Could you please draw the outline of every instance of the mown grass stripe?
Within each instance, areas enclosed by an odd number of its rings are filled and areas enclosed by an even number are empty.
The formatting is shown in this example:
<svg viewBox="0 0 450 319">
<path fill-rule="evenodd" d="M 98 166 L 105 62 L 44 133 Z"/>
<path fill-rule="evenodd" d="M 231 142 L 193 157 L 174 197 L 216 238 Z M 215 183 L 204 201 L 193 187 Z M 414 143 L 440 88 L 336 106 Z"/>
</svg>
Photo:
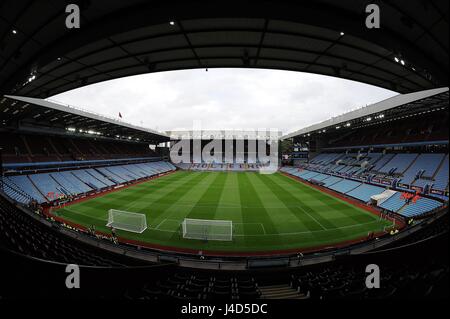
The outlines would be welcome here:
<svg viewBox="0 0 450 319">
<path fill-rule="evenodd" d="M 298 198 L 304 198 L 305 195 L 310 196 L 319 202 L 325 205 L 327 209 L 322 209 L 317 211 L 322 217 L 327 218 L 326 215 L 328 211 L 332 210 L 338 215 L 347 219 L 347 224 L 352 223 L 358 223 L 362 224 L 372 220 L 376 220 L 376 216 L 368 212 L 328 194 L 319 191 L 311 187 L 286 177 L 281 174 L 276 174 L 272 177 L 281 184 L 281 181 L 289 180 L 289 184 L 283 183 L 282 187 L 287 191 L 291 191 Z"/>
<path fill-rule="evenodd" d="M 327 229 L 336 227 L 333 224 L 316 215 L 314 210 L 309 207 L 293 196 L 291 193 L 287 192 L 274 181 L 272 175 L 263 175 L 259 174 L 258 176 L 261 181 L 271 190 L 280 201 L 286 204 L 295 202 L 296 206 L 292 206 L 287 207 L 293 215 L 311 231 Z M 306 216 L 308 220 L 304 220 Z"/>
<path fill-rule="evenodd" d="M 119 231 L 120 235 L 127 238 L 150 243 L 203 250 L 250 251 L 260 251 L 303 248 L 326 244 L 332 245 L 338 242 L 358 238 L 365 235 L 370 231 L 382 229 L 387 222 L 380 221 L 365 211 L 341 200 L 300 183 L 280 174 L 261 176 L 255 173 L 241 172 L 218 173 L 214 172 L 179 172 L 70 206 L 65 211 L 61 210 L 63 217 L 73 222 L 87 226 L 94 224 L 98 230 L 106 231 L 106 212 L 110 208 L 144 212 L 151 224 L 151 228 L 141 234 Z M 231 219 L 235 223 L 247 223 L 240 225 L 242 232 L 231 242 L 187 240 L 180 237 L 179 226 L 184 217 L 195 216 L 195 212 L 200 213 L 197 217 L 211 219 Z M 324 231 L 308 214 L 315 217 L 320 216 L 331 224 L 327 225 L 321 220 L 317 219 L 323 227 L 332 228 Z M 358 219 L 366 219 L 370 215 L 372 219 L 367 224 Z M 296 217 L 291 210 L 299 209 Z M 300 209 L 305 207 L 307 214 Z"/>
<path fill-rule="evenodd" d="M 278 230 L 274 224 L 259 195 L 250 179 L 248 174 L 240 174 L 238 177 L 239 189 L 242 208 L 242 218 L 243 222 L 250 225 L 256 223 L 264 223 L 264 229 L 267 234 L 278 234 Z M 260 206 L 260 209 L 247 208 L 246 205 L 253 205 Z"/>
</svg>

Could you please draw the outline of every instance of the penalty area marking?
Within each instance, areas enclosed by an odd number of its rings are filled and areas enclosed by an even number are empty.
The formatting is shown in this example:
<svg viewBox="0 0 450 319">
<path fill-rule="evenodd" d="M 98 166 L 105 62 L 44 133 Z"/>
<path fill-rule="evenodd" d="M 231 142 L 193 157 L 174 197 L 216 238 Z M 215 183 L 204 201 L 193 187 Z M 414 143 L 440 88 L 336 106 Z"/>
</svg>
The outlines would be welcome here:
<svg viewBox="0 0 450 319">
<path fill-rule="evenodd" d="M 319 230 L 307 231 L 294 232 L 280 233 L 266 233 L 264 228 L 264 233 L 265 234 L 233 234 L 233 237 L 250 237 L 273 236 L 283 236 L 296 235 L 316 233 L 331 231 L 342 229 L 345 229 L 358 227 L 367 225 L 375 223 L 379 223 L 379 220 L 375 220 L 377 221 L 373 221 L 365 223 L 344 226 Z M 152 228 L 148 228 L 149 230 L 153 230 L 163 232 L 174 233 L 178 231 L 176 230 L 169 230 Z M 263 224 L 259 223 L 235 223 L 238 224 L 260 224 L 263 228 Z M 164 220 L 168 222 L 168 219 Z M 177 220 L 176 220 L 179 223 L 181 222 Z"/>
</svg>

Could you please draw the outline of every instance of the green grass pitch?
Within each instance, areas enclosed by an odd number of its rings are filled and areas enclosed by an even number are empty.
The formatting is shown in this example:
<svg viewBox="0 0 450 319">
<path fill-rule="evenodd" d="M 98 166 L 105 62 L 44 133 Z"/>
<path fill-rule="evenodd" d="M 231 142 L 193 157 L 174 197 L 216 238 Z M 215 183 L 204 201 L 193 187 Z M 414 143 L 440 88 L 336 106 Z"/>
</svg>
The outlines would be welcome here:
<svg viewBox="0 0 450 319">
<path fill-rule="evenodd" d="M 278 173 L 269 175 L 247 172 L 197 172 L 179 171 L 173 174 L 65 207 L 53 212 L 56 216 L 83 226 L 96 225 L 96 230 L 111 233 L 106 226 L 109 208 L 146 214 L 148 227 L 141 235 L 118 230 L 118 236 L 151 244 L 202 250 L 236 252 L 260 252 L 277 250 L 300 249 L 321 246 L 330 246 L 334 244 L 367 236 L 370 231 L 381 231 L 391 223 L 369 212 Z M 183 239 L 180 233 L 180 224 L 186 218 L 233 220 L 233 242 Z"/>
</svg>

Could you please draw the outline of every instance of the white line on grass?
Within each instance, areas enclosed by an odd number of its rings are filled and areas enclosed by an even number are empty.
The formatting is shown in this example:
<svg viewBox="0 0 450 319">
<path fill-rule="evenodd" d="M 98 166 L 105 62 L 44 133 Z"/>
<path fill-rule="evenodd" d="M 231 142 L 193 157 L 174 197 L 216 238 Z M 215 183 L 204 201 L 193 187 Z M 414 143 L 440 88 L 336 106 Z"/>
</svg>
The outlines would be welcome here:
<svg viewBox="0 0 450 319">
<path fill-rule="evenodd" d="M 263 224 L 261 222 L 260 224 L 264 233 L 265 236 L 267 234 Z"/>
<path fill-rule="evenodd" d="M 165 219 L 164 219 L 153 229 L 158 230 L 161 225 L 167 220 Z"/>
<path fill-rule="evenodd" d="M 248 237 L 271 236 L 280 236 L 289 235 L 306 234 L 311 233 L 331 231 L 341 229 L 352 228 L 380 222 L 378 219 L 373 221 L 365 223 L 358 224 L 332 228 L 324 228 L 322 225 L 323 230 L 306 231 L 271 234 L 267 234 L 262 223 L 234 223 L 237 224 L 260 224 L 264 230 L 265 234 L 238 234 L 233 236 L 238 237 Z M 76 214 L 82 215 L 90 218 L 106 222 L 106 219 L 94 217 L 80 212 L 76 212 L 69 209 L 65 208 L 65 210 L 70 212 Z M 153 228 L 149 227 L 148 230 L 152 230 L 162 232 L 174 233 L 179 231 L 176 230 L 168 230 Z M 165 219 L 156 227 L 160 227 L 162 223 L 168 221 L 172 221 L 181 223 L 181 220 L 169 219 Z M 60 216 L 63 217 L 65 216 Z"/>
<path fill-rule="evenodd" d="M 322 232 L 332 231 L 340 229 L 344 229 L 358 227 L 379 222 L 377 219 L 376 221 L 372 221 L 370 222 L 352 225 L 350 225 L 339 227 L 331 228 L 320 230 L 309 231 L 293 232 L 282 233 L 270 234 L 264 233 L 266 234 L 238 234 L 232 236 L 236 237 L 250 237 L 271 236 L 278 236 L 293 235 L 306 234 Z M 153 230 L 163 232 L 174 233 L 178 231 L 167 230 L 157 229 L 150 229 Z M 256 223 L 249 223 L 252 224 L 258 224 Z M 239 223 L 242 224 L 247 224 L 245 223 Z"/>
<path fill-rule="evenodd" d="M 300 206 L 297 207 L 299 208 L 312 219 L 322 228 L 325 230 L 328 229 L 322 225 L 318 220 L 311 215 L 304 209 Z"/>
</svg>

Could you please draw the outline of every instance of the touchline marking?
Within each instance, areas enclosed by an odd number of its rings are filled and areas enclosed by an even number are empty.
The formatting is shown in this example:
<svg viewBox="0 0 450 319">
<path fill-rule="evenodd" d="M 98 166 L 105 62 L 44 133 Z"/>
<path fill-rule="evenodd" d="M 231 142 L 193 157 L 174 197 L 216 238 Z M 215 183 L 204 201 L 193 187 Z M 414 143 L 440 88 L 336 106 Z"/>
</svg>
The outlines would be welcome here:
<svg viewBox="0 0 450 319">
<path fill-rule="evenodd" d="M 267 234 L 263 224 L 261 222 L 260 224 L 263 230 L 265 236 Z"/>
<path fill-rule="evenodd" d="M 237 234 L 232 236 L 237 237 L 248 237 L 271 236 L 281 236 L 288 235 L 307 234 L 319 232 L 323 232 L 336 230 L 341 229 L 352 228 L 371 224 L 380 222 L 378 219 L 373 221 L 365 223 L 358 224 L 332 228 L 325 228 L 322 230 L 307 231 L 295 232 L 281 233 L 271 234 L 267 234 L 262 223 L 233 223 L 235 224 L 239 224 L 243 225 L 248 224 L 260 224 L 264 230 L 265 234 Z M 106 219 L 101 218 L 97 218 L 83 213 L 70 210 L 66 208 L 65 210 L 75 214 L 86 216 L 86 217 L 98 220 L 106 221 Z M 162 232 L 175 233 L 179 231 L 175 230 L 167 230 L 149 227 L 147 230 L 150 230 Z M 163 222 L 167 221 L 171 221 L 181 223 L 181 220 L 169 219 L 165 219 L 156 227 L 160 227 Z"/>
<path fill-rule="evenodd" d="M 297 207 L 299 208 L 312 219 L 320 226 L 325 230 L 327 230 L 327 228 L 325 227 L 318 221 L 312 216 L 304 209 L 300 206 Z"/>
<path fill-rule="evenodd" d="M 157 227 L 153 229 L 158 230 L 161 225 L 167 220 L 165 219 L 164 219 L 156 226 Z"/>
<path fill-rule="evenodd" d="M 278 233 L 274 234 L 272 233 L 266 234 L 268 233 L 262 234 L 236 234 L 232 236 L 234 237 L 250 237 L 271 236 L 280 236 L 289 235 L 308 234 L 320 232 L 324 232 L 336 230 L 341 229 L 351 228 L 358 227 L 380 222 L 377 220 L 365 223 L 353 225 L 349 225 L 340 227 L 330 228 L 321 230 L 307 231 L 296 232 Z M 174 230 L 170 230 L 156 229 L 150 228 L 148 229 L 163 232 L 174 233 L 179 232 Z M 248 223 L 251 224 L 258 224 L 256 223 Z M 239 223 L 242 224 L 247 224 L 245 223 Z"/>
</svg>

